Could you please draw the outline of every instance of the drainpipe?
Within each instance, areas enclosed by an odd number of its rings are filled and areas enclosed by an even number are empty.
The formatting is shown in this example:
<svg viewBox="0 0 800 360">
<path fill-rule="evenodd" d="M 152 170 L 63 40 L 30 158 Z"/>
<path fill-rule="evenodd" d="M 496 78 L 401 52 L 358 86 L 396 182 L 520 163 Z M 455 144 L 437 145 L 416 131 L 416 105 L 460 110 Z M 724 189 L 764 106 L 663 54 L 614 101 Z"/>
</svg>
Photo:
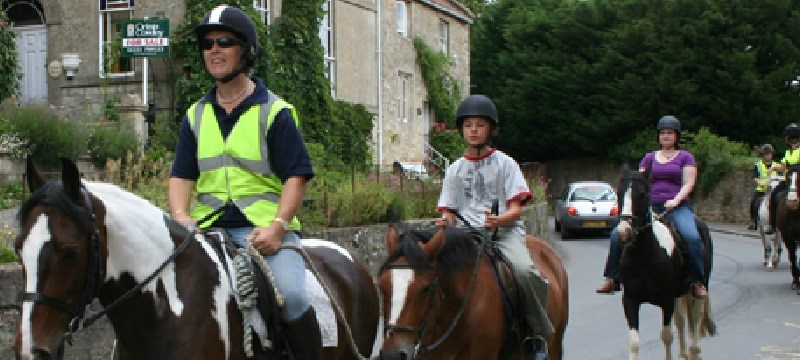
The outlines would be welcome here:
<svg viewBox="0 0 800 360">
<path fill-rule="evenodd" d="M 380 169 L 383 164 L 383 115 L 382 92 L 382 43 L 381 39 L 382 27 L 381 16 L 382 18 L 381 8 L 382 0 L 377 0 L 376 18 L 376 73 L 377 77 L 376 81 L 377 85 L 377 111 L 378 115 L 377 120 L 377 161 Z"/>
</svg>

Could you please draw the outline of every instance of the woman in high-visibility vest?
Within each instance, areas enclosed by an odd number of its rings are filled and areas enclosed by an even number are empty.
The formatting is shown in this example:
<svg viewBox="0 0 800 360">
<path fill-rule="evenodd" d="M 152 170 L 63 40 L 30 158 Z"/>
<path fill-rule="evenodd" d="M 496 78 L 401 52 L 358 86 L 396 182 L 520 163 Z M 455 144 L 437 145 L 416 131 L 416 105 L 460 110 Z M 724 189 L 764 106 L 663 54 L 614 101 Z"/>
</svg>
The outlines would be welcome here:
<svg viewBox="0 0 800 360">
<path fill-rule="evenodd" d="M 220 5 L 209 11 L 195 28 L 198 47 L 207 73 L 216 82 L 206 95 L 189 107 L 180 125 L 177 148 L 169 182 L 169 206 L 174 219 L 190 227 L 223 227 L 240 246 L 248 242 L 264 256 L 274 275 L 274 284 L 285 299 L 281 320 L 291 351 L 297 359 L 322 359 L 322 341 L 316 315 L 305 288 L 305 264 L 300 254 L 291 249 L 281 249 L 282 244 L 300 245 L 298 233 L 300 225 L 295 215 L 300 207 L 308 182 L 314 175 L 310 158 L 298 127 L 298 118 L 294 107 L 268 90 L 261 79 L 250 75 L 259 49 L 258 32 L 252 19 L 241 9 L 227 5 Z M 197 193 L 196 207 L 189 212 L 191 190 Z M 220 209 L 221 213 L 200 224 L 193 223 Z"/>
<path fill-rule="evenodd" d="M 752 196 L 749 209 L 750 219 L 748 230 L 756 230 L 756 224 L 758 213 L 759 200 L 765 195 L 765 187 L 770 180 L 770 177 L 777 171 L 771 170 L 773 163 L 773 154 L 774 150 L 772 144 L 764 144 L 759 150 L 762 158 L 754 164 L 753 177 L 755 185 L 755 190 Z"/>
</svg>

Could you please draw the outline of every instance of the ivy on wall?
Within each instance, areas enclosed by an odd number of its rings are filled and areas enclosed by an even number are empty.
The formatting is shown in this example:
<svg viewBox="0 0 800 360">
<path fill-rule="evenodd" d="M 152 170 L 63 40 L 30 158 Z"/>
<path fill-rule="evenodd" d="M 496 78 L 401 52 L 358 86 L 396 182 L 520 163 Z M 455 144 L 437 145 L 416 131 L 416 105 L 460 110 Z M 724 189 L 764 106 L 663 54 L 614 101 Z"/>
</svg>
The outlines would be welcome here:
<svg viewBox="0 0 800 360">
<path fill-rule="evenodd" d="M 436 120 L 447 124 L 449 128 L 455 128 L 455 111 L 458 103 L 461 99 L 461 92 L 458 80 L 450 74 L 450 63 L 447 57 L 444 53 L 434 50 L 430 47 L 419 37 L 415 37 L 413 41 L 424 82 L 427 89 L 429 104 L 434 113 Z"/>
<path fill-rule="evenodd" d="M 5 11 L 0 10 L 0 70 L 0 98 L 1 101 L 17 93 L 20 74 L 18 72 L 17 54 L 15 44 L 15 34 L 12 27 L 14 25 L 9 21 Z"/>
</svg>

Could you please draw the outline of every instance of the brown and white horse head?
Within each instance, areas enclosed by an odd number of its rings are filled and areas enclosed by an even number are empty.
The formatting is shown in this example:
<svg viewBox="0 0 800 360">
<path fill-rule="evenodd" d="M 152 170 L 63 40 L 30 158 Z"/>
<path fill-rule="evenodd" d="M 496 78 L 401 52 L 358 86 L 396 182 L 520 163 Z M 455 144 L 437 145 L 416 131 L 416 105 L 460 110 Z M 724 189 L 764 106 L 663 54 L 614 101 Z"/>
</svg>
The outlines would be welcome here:
<svg viewBox="0 0 800 360">
<path fill-rule="evenodd" d="M 436 323 L 442 319 L 441 313 L 445 304 L 445 292 L 450 291 L 446 301 L 457 302 L 459 298 L 453 289 L 457 288 L 463 292 L 464 284 L 469 282 L 469 270 L 477 260 L 479 251 L 471 236 L 463 230 L 452 227 L 438 227 L 435 232 L 414 232 L 402 224 L 391 226 L 400 232 L 389 232 L 397 239 L 386 239 L 390 245 L 387 258 L 379 272 L 379 287 L 384 299 L 385 336 L 380 355 L 381 359 L 413 359 L 419 357 L 433 341 L 442 336 L 441 331 L 449 325 Z"/>
<path fill-rule="evenodd" d="M 68 329 L 71 321 L 83 313 L 83 309 L 98 292 L 104 268 L 102 264 L 106 250 L 99 240 L 106 232 L 99 225 L 105 215 L 103 204 L 83 189 L 77 167 L 67 159 L 62 159 L 62 182 L 45 182 L 29 157 L 26 167 L 26 176 L 31 196 L 21 207 L 19 212 L 20 232 L 15 241 L 15 249 L 23 266 L 24 282 L 19 326 L 15 339 L 15 346 L 21 359 L 48 359 L 62 356 L 64 334 Z M 97 255 L 89 258 L 93 250 Z"/>
<path fill-rule="evenodd" d="M 620 221 L 616 228 L 619 240 L 621 244 L 625 244 L 633 240 L 638 232 L 649 223 L 650 217 L 649 182 L 645 174 L 638 171 L 631 171 L 626 168 L 623 171 L 620 181 L 620 185 L 618 190 L 620 211 Z"/>
<path fill-rule="evenodd" d="M 199 270 L 181 272 L 180 281 L 175 262 L 164 263 L 180 240 L 171 236 L 164 217 L 164 212 L 149 202 L 112 184 L 82 181 L 74 162 L 64 159 L 60 182 L 45 181 L 29 160 L 27 175 L 32 194 L 19 209 L 20 231 L 14 245 L 23 266 L 24 280 L 20 317 L 15 343 L 16 355 L 23 360 L 59 358 L 65 335 L 75 330 L 84 319 L 86 306 L 96 298 L 106 307 L 141 282 L 145 284 L 120 306 L 125 308 L 106 309 L 113 325 L 117 319 L 132 324 L 141 323 L 141 327 L 152 326 L 152 320 L 179 322 L 179 318 L 208 316 L 211 323 L 218 323 L 213 335 L 221 345 L 208 341 L 207 348 L 222 348 L 220 355 L 231 348 L 229 316 L 234 284 L 228 279 L 229 269 L 214 249 L 194 247 L 195 252 L 206 252 L 216 265 L 202 272 L 204 281 L 192 281 L 198 276 Z M 197 308 L 208 304 L 214 314 L 198 312 L 186 315 L 185 297 L 191 295 Z M 150 341 L 177 342 L 181 334 L 166 334 Z M 178 291 L 178 283 L 192 284 L 193 293 Z M 122 344 L 126 336 L 142 336 L 127 334 L 115 325 L 118 339 Z M 136 349 L 149 354 L 161 354 L 152 349 Z"/>
</svg>

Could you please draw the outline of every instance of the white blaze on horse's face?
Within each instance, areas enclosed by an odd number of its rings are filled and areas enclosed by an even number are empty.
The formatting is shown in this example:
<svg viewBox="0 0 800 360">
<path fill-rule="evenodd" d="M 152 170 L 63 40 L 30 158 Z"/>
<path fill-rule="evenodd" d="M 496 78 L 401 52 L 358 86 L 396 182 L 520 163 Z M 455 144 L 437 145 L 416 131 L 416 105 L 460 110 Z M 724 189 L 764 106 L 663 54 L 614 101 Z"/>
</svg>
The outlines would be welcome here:
<svg viewBox="0 0 800 360">
<path fill-rule="evenodd" d="M 789 207 L 793 209 L 798 209 L 798 190 L 796 184 L 797 172 L 792 172 L 790 176 L 789 181 L 787 195 L 787 199 Z"/>
<path fill-rule="evenodd" d="M 21 260 L 25 269 L 25 293 L 37 293 L 39 280 L 37 276 L 39 265 L 39 257 L 42 250 L 46 243 L 51 241 L 52 237 L 49 230 L 49 219 L 45 214 L 41 214 L 30 229 L 27 237 L 23 243 L 20 253 Z M 22 302 L 20 330 L 20 355 L 23 359 L 27 356 L 33 356 L 30 352 L 33 346 L 32 322 L 32 315 L 34 302 L 28 301 Z"/>
<path fill-rule="evenodd" d="M 411 269 L 390 269 L 391 274 L 392 294 L 390 314 L 388 321 L 388 323 L 393 324 L 397 323 L 400 313 L 404 308 L 409 287 L 414 277 L 414 271 Z"/>
<path fill-rule="evenodd" d="M 629 184 L 628 188 L 624 192 L 622 202 L 622 208 L 620 211 L 620 217 L 624 219 L 627 218 L 629 219 L 633 214 L 632 209 L 631 185 Z M 632 236 L 632 229 L 631 225 L 629 221 L 620 221 L 616 228 L 619 240 L 622 242 L 625 242 L 630 240 Z"/>
</svg>

